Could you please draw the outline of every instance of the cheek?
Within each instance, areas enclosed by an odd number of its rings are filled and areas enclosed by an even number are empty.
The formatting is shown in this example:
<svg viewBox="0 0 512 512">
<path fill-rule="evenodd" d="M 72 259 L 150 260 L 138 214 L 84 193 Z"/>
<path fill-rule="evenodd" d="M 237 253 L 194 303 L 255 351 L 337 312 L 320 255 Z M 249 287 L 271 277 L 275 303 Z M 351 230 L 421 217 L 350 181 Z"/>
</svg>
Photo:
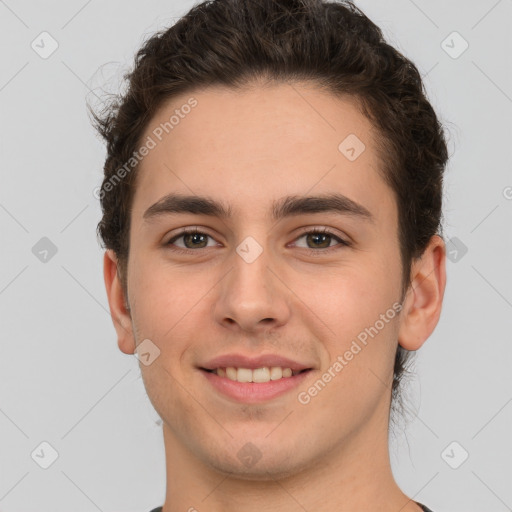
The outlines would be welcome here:
<svg viewBox="0 0 512 512">
<path fill-rule="evenodd" d="M 394 269 L 383 270 L 381 262 L 373 261 L 367 264 L 349 265 L 334 269 L 329 273 L 307 279 L 301 277 L 297 295 L 304 299 L 305 304 L 315 312 L 320 322 L 324 322 L 331 330 L 330 335 L 342 340 L 355 335 L 366 327 L 375 323 L 393 304 L 399 298 L 398 293 L 399 283 L 395 282 Z"/>
<path fill-rule="evenodd" d="M 315 328 L 327 334 L 321 341 L 327 353 L 322 363 L 322 373 L 309 389 L 302 389 L 301 404 L 311 400 L 312 408 L 305 407 L 304 411 L 312 410 L 319 417 L 332 410 L 333 435 L 345 425 L 346 417 L 364 425 L 378 405 L 384 403 L 390 392 L 397 341 L 398 312 L 400 308 L 394 288 L 391 284 L 392 276 L 366 267 L 338 273 L 323 286 L 311 287 L 311 309 L 319 313 Z M 329 329 L 325 329 L 322 324 L 328 325 Z M 337 419 L 341 410 L 341 419 Z"/>
<path fill-rule="evenodd" d="M 194 355 L 192 347 L 207 343 L 207 323 L 211 321 L 211 299 L 208 293 L 215 283 L 211 273 L 209 277 L 197 272 L 181 272 L 175 265 L 171 268 L 164 263 L 133 259 L 133 268 L 138 270 L 133 273 L 129 286 L 130 300 L 132 304 L 132 318 L 138 342 L 148 338 L 160 349 L 159 362 L 180 381 L 183 368 L 190 366 L 190 360 Z M 165 380 L 165 375 L 160 376 Z"/>
<path fill-rule="evenodd" d="M 188 277 L 175 268 L 171 268 L 161 262 L 156 258 L 150 258 L 134 257 L 131 263 L 133 272 L 130 274 L 129 293 L 135 320 L 142 334 L 147 337 L 165 338 L 178 328 L 181 320 L 185 318 L 193 309 L 194 305 L 204 293 L 199 283 L 194 283 L 194 279 Z"/>
<path fill-rule="evenodd" d="M 399 283 L 395 282 L 394 269 L 383 270 L 384 263 L 375 261 L 364 265 L 346 267 L 334 270 L 327 279 L 307 284 L 301 293 L 305 294 L 308 289 L 307 304 L 316 314 L 316 330 L 320 329 L 325 335 L 323 342 L 327 354 L 323 362 L 324 369 L 331 369 L 331 376 L 325 377 L 332 380 L 331 390 L 337 389 L 336 396 L 346 404 L 361 399 L 361 386 L 370 394 L 376 396 L 386 390 L 382 383 L 387 383 L 392 376 L 397 341 L 399 302 Z"/>
</svg>

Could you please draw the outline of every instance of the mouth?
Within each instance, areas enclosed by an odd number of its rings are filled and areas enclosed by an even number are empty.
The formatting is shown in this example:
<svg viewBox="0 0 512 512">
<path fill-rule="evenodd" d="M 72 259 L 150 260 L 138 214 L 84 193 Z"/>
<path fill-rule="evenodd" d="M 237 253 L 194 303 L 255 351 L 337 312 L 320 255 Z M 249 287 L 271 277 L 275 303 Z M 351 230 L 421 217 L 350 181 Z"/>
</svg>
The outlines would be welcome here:
<svg viewBox="0 0 512 512">
<path fill-rule="evenodd" d="M 298 370 L 293 370 L 288 367 L 263 367 L 254 369 L 230 367 L 219 367 L 214 369 L 200 368 L 199 369 L 214 392 L 239 403 L 259 404 L 276 398 L 289 392 L 300 385 L 312 372 L 313 368 L 306 368 Z"/>
<path fill-rule="evenodd" d="M 242 383 L 262 383 L 279 380 L 295 376 L 311 370 L 311 368 L 307 368 L 299 370 L 293 370 L 288 367 L 273 366 L 271 367 L 263 367 L 255 369 L 230 367 L 221 367 L 213 369 L 202 368 L 200 369 L 216 375 L 219 377 Z"/>
</svg>

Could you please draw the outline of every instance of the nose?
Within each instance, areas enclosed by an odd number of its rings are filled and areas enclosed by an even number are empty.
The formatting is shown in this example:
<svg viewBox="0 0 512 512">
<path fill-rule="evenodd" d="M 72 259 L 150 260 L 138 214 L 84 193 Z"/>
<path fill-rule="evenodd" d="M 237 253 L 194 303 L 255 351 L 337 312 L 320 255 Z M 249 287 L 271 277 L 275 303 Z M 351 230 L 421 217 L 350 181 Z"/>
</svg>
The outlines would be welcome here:
<svg viewBox="0 0 512 512">
<path fill-rule="evenodd" d="M 236 252 L 230 260 L 231 269 L 226 276 L 219 284 L 218 294 L 214 309 L 215 320 L 229 330 L 254 334 L 282 326 L 290 319 L 290 291 L 278 276 L 277 265 L 269 255 L 269 251 L 265 249 L 253 260 Z"/>
</svg>

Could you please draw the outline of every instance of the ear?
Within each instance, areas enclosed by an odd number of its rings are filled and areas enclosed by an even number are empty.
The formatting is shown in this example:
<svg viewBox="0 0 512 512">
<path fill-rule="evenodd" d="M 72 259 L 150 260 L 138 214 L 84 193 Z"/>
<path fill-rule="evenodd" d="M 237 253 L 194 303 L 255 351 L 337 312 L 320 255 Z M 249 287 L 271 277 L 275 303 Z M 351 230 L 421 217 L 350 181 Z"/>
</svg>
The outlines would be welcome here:
<svg viewBox="0 0 512 512">
<path fill-rule="evenodd" d="M 399 344 L 407 350 L 413 351 L 418 350 L 432 333 L 438 322 L 441 312 L 446 282 L 446 248 L 443 239 L 435 234 L 431 239 L 421 258 L 413 262 L 411 270 L 411 285 L 408 289 L 404 303 L 403 314 L 401 319 L 398 337 Z"/>
<path fill-rule="evenodd" d="M 112 319 L 118 338 L 118 345 L 121 351 L 127 354 L 133 354 L 135 350 L 135 344 L 132 327 L 131 315 L 127 306 L 127 301 L 121 283 L 118 272 L 118 260 L 113 250 L 107 250 L 104 255 L 104 280 Z"/>
</svg>

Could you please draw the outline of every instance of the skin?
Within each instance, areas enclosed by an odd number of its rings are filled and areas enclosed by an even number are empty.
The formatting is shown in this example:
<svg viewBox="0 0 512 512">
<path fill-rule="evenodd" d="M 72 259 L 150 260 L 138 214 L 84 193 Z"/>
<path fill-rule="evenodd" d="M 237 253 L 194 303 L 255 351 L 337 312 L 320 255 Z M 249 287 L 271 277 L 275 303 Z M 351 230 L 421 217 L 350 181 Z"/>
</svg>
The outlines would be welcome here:
<svg viewBox="0 0 512 512">
<path fill-rule="evenodd" d="M 133 202 L 126 296 L 121 283 L 115 254 L 109 250 L 104 255 L 104 279 L 120 350 L 131 355 L 142 340 L 149 339 L 160 349 L 160 355 L 151 365 L 139 365 L 149 398 L 162 419 L 167 465 L 167 497 L 162 511 L 244 512 L 317 510 L 407 512 L 420 511 L 419 506 L 402 492 L 392 476 L 388 448 L 388 431 L 393 362 L 398 343 L 409 350 L 418 350 L 433 331 L 439 319 L 446 281 L 444 240 L 434 236 L 422 257 L 413 263 L 412 280 L 401 311 L 305 406 L 296 397 L 320 378 L 360 333 L 400 300 L 401 268 L 398 241 L 398 214 L 394 196 L 380 176 L 372 126 L 349 99 L 341 100 L 306 83 L 247 87 L 240 92 L 218 87 L 198 90 L 172 99 L 160 108 L 149 124 L 144 138 L 193 95 L 199 103 L 141 162 Z M 275 353 L 308 363 L 314 368 L 300 388 L 262 404 L 239 404 L 222 396 L 211 386 L 197 366 L 217 355 L 234 352 L 253 355 Z M 288 195 L 320 195 L 335 192 L 343 194 L 368 209 L 376 220 L 372 223 L 358 217 L 331 212 L 305 213 L 274 222 L 270 216 L 272 202 Z M 148 221 L 142 217 L 146 210 L 169 192 L 207 196 L 232 207 L 234 215 L 227 219 L 187 213 L 161 215 Z M 349 161 L 337 148 L 348 134 L 356 134 L 367 148 L 355 161 Z M 174 245 L 190 249 L 186 255 L 174 252 L 168 242 L 184 227 L 197 227 L 210 238 L 175 240 Z M 248 235 L 255 239 L 264 251 L 249 265 L 235 250 Z M 262 458 L 249 468 L 236 455 L 248 442 L 256 446 Z M 301 233 L 301 228 L 327 228 L 335 237 L 315 239 Z M 335 236 L 351 242 L 351 246 L 340 245 Z"/>
</svg>

